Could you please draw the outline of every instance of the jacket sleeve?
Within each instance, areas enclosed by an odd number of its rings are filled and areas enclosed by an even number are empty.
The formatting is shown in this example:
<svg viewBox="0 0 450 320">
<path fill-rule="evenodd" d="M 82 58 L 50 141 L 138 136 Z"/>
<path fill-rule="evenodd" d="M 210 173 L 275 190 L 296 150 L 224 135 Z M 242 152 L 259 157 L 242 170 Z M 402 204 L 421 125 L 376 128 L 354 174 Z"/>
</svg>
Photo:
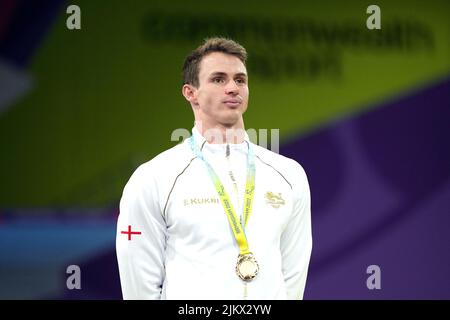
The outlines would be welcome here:
<svg viewBox="0 0 450 320">
<path fill-rule="evenodd" d="M 116 249 L 123 299 L 161 299 L 161 291 L 165 276 L 164 262 L 166 241 L 166 225 L 158 201 L 158 192 L 154 177 L 147 163 L 137 169 L 131 177 L 124 189 L 120 204 L 120 211 L 117 224 Z M 132 234 L 130 240 L 129 235 L 121 233 L 122 231 L 128 232 L 129 228 L 134 232 L 142 232 L 138 234 Z"/>
<path fill-rule="evenodd" d="M 310 191 L 307 177 L 303 169 L 299 164 L 295 162 L 295 171 L 291 174 L 294 197 L 292 217 L 282 234 L 281 239 L 282 269 L 286 286 L 287 294 L 288 299 L 303 299 L 303 297 L 312 248 L 311 211 Z"/>
</svg>

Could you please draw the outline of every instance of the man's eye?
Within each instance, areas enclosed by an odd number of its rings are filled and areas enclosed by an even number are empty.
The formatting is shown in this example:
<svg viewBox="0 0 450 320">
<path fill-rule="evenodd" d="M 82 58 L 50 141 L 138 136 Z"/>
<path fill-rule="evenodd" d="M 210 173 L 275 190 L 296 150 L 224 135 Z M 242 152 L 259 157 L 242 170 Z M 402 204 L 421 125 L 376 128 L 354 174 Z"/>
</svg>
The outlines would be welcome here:
<svg viewBox="0 0 450 320">
<path fill-rule="evenodd" d="M 216 83 L 223 83 L 224 79 L 219 77 L 217 78 L 213 78 L 213 82 Z"/>
<path fill-rule="evenodd" d="M 244 79 L 240 78 L 238 79 L 236 79 L 236 83 L 241 84 L 245 84 L 246 83 Z"/>
</svg>

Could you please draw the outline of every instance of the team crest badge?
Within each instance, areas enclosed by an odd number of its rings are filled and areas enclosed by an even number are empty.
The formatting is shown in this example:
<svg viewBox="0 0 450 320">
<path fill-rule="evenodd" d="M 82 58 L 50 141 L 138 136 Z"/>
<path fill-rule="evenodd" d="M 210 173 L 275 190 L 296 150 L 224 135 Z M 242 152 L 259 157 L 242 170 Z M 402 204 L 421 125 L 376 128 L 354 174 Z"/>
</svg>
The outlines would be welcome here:
<svg viewBox="0 0 450 320">
<path fill-rule="evenodd" d="M 285 200 L 282 197 L 281 193 L 278 193 L 276 194 L 272 192 L 267 192 L 265 195 L 266 203 L 271 205 L 272 207 L 277 208 L 285 204 Z"/>
</svg>

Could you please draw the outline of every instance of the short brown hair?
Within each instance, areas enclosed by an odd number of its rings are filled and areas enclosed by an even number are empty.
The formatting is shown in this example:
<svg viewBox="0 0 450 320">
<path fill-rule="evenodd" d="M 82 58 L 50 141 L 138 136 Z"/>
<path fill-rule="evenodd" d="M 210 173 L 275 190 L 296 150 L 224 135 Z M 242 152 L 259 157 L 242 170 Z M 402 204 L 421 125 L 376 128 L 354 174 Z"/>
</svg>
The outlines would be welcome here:
<svg viewBox="0 0 450 320">
<path fill-rule="evenodd" d="M 183 78 L 183 84 L 190 84 L 198 88 L 199 82 L 199 71 L 200 63 L 203 57 L 210 53 L 215 52 L 221 52 L 235 56 L 241 60 L 245 66 L 246 63 L 247 55 L 246 49 L 242 46 L 233 40 L 220 37 L 216 37 L 205 39 L 204 43 L 189 54 L 186 58 L 184 62 L 182 74 Z"/>
</svg>

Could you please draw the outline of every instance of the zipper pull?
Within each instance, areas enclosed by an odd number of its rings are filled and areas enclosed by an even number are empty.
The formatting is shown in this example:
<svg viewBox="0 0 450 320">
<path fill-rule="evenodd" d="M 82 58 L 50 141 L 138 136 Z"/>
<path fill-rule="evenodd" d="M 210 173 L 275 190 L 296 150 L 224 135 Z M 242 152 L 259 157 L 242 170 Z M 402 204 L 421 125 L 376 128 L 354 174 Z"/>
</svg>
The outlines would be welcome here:
<svg viewBox="0 0 450 320">
<path fill-rule="evenodd" d="M 228 143 L 226 146 L 226 157 L 229 157 L 230 155 L 230 147 Z"/>
</svg>

